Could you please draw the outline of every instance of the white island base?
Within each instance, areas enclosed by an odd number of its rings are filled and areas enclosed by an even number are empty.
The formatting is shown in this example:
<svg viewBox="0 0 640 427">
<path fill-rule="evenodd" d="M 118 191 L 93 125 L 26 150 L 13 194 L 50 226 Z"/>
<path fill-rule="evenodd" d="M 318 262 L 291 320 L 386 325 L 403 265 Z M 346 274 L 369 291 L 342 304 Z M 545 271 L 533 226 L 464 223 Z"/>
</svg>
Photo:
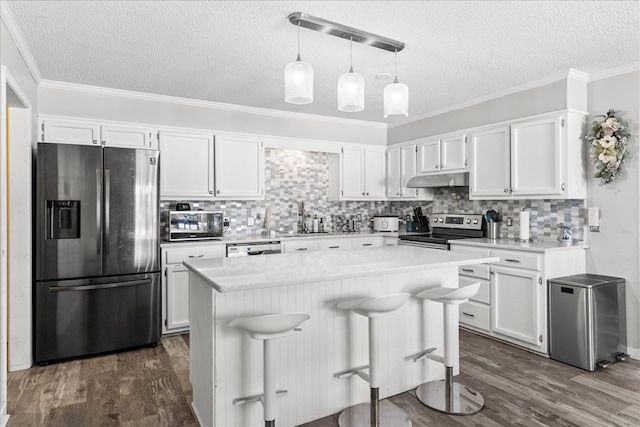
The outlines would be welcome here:
<svg viewBox="0 0 640 427">
<path fill-rule="evenodd" d="M 442 251 L 404 247 L 365 249 L 324 255 L 320 253 L 288 254 L 259 258 L 192 261 L 185 264 L 191 269 L 190 286 L 191 331 L 190 340 L 190 379 L 193 386 L 193 409 L 201 426 L 263 426 L 263 410 L 260 402 L 234 406 L 232 400 L 262 393 L 262 341 L 254 340 L 240 330 L 227 326 L 234 318 L 272 313 L 305 312 L 312 317 L 302 325 L 302 331 L 275 340 L 277 389 L 287 390 L 287 395 L 277 399 L 276 426 L 294 426 L 340 412 L 347 407 L 369 401 L 369 384 L 356 376 L 340 379 L 333 374 L 368 364 L 367 318 L 335 308 L 342 300 L 406 292 L 412 295 L 434 286 L 458 287 L 458 266 L 497 260 L 457 255 Z M 444 378 L 444 365 L 427 359 L 414 363 L 410 357 L 430 347 L 437 347 L 435 354 L 442 354 L 443 338 L 443 322 L 442 305 L 412 297 L 399 311 L 380 319 L 382 380 L 380 399 L 412 389 L 425 382 Z M 298 270 L 311 262 L 329 263 L 308 273 Z M 413 256 L 424 261 L 408 265 L 402 260 Z M 384 268 L 363 265 L 377 259 Z M 458 358 L 456 335 L 454 357 L 457 375 Z"/>
</svg>

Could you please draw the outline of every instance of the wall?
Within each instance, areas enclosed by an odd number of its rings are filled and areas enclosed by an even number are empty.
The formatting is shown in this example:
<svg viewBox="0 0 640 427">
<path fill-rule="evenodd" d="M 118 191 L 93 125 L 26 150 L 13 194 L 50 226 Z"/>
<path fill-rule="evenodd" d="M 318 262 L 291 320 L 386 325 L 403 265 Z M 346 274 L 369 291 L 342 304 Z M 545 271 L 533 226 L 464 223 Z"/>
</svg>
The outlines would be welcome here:
<svg viewBox="0 0 640 427">
<path fill-rule="evenodd" d="M 100 90 L 87 86 L 57 84 L 54 88 L 44 83 L 39 90 L 39 113 L 91 119 L 144 123 L 161 126 L 224 131 L 307 139 L 386 145 L 386 125 L 362 121 L 329 118 L 300 114 L 275 114 L 266 110 L 248 109 L 223 109 L 212 103 L 105 89 Z"/>
<path fill-rule="evenodd" d="M 421 138 L 499 122 L 567 108 L 569 88 L 573 94 L 573 88 L 580 84 L 572 82 L 569 86 L 567 78 L 546 85 L 518 92 L 445 113 L 389 128 L 387 134 L 388 145 Z M 573 102 L 575 108 L 579 103 L 579 99 Z M 569 99 L 575 99 L 572 94 Z"/>
<path fill-rule="evenodd" d="M 37 127 L 37 85 L 6 25 L 4 14 L 1 30 L 1 64 L 6 67 L 16 88 L 25 98 L 22 103 L 29 104 L 31 117 L 25 115 L 29 110 L 22 109 L 19 102 L 10 103 L 10 122 L 14 132 L 10 128 L 8 146 L 8 225 L 9 229 L 8 242 L 9 306 L 8 353 L 9 370 L 25 369 L 31 366 L 32 356 L 31 330 L 32 326 L 31 293 L 31 227 L 31 173 L 33 142 Z"/>
<path fill-rule="evenodd" d="M 607 187 L 601 187 L 593 176 L 596 168 L 590 164 L 588 171 L 587 206 L 599 207 L 601 211 L 601 233 L 588 232 L 587 236 L 590 247 L 587 253 L 587 271 L 591 273 L 621 277 L 626 280 L 627 326 L 627 335 L 630 354 L 636 359 L 640 359 L 640 224 L 639 216 L 640 208 L 639 192 L 640 188 L 639 158 L 640 154 L 639 140 L 640 122 L 640 71 L 633 72 L 591 82 L 588 86 L 589 125 L 594 119 L 594 115 L 604 114 L 610 109 L 615 109 L 630 125 L 631 138 L 629 145 L 633 157 L 624 162 L 624 175 Z"/>
</svg>

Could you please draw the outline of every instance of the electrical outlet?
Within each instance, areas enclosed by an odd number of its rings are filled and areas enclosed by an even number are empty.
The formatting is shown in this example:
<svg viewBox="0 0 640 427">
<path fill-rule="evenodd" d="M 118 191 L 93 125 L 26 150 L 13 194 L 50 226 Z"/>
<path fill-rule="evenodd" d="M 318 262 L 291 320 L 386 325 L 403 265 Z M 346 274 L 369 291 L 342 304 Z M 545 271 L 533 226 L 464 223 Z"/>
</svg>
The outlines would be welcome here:
<svg viewBox="0 0 640 427">
<path fill-rule="evenodd" d="M 255 222 L 254 218 L 253 217 L 249 217 L 247 220 L 247 225 L 250 226 L 254 226 Z"/>
</svg>

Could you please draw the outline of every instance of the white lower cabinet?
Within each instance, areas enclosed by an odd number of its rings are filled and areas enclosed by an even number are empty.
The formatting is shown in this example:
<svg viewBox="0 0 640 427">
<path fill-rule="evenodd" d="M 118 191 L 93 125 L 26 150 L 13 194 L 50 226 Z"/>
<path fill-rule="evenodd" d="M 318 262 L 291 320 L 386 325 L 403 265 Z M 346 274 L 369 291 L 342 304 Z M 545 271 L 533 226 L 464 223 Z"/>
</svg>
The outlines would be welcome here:
<svg viewBox="0 0 640 427">
<path fill-rule="evenodd" d="M 342 238 L 332 239 L 323 238 L 318 240 L 318 250 L 322 251 L 325 250 L 347 249 L 351 249 L 351 240 Z"/>
<path fill-rule="evenodd" d="M 491 265 L 465 266 L 459 268 L 460 287 L 476 282 L 481 282 L 480 291 L 469 301 L 460 306 L 460 325 L 476 331 L 503 340 L 542 354 L 548 354 L 548 337 L 547 280 L 585 272 L 585 248 L 577 247 L 558 248 L 536 252 L 513 249 L 496 249 L 473 247 L 452 243 L 452 252 L 481 254 L 499 257 L 501 260 Z"/>
<path fill-rule="evenodd" d="M 226 248 L 224 244 L 214 243 L 196 245 L 178 244 L 162 248 L 162 266 L 163 274 L 162 297 L 162 334 L 188 331 L 190 326 L 189 305 L 189 271 L 181 262 L 193 259 L 220 258 L 226 257 Z"/>
<path fill-rule="evenodd" d="M 385 239 L 381 236 L 368 236 L 366 237 L 355 237 L 351 239 L 351 247 L 354 249 L 358 248 L 377 247 L 382 247 Z"/>
</svg>

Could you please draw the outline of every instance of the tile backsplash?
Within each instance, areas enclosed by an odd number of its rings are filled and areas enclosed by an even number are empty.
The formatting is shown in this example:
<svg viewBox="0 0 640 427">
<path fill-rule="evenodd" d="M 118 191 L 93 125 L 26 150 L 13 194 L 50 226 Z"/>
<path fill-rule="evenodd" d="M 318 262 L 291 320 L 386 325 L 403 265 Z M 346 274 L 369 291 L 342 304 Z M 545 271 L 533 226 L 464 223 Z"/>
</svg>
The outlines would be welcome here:
<svg viewBox="0 0 640 427">
<path fill-rule="evenodd" d="M 329 200 L 329 153 L 274 149 L 265 149 L 265 200 L 255 201 L 188 201 L 193 209 L 221 210 L 230 221 L 230 227 L 224 236 L 235 237 L 262 233 L 264 229 L 264 217 L 267 206 L 271 206 L 269 229 L 281 233 L 298 232 L 298 202 L 304 201 L 306 221 L 310 227 L 314 215 L 324 219 L 325 224 L 335 230 L 341 230 L 348 219 L 357 219 L 360 231 L 369 231 L 372 217 L 382 213 L 397 213 L 403 217 L 412 213 L 412 207 L 420 206 L 426 215 L 433 212 L 454 213 L 484 213 L 491 208 L 503 214 L 503 218 L 511 217 L 514 224 L 510 227 L 502 226 L 503 238 L 516 238 L 519 231 L 518 212 L 525 208 L 530 211 L 530 236 L 535 241 L 557 241 L 559 223 L 572 226 L 574 239 L 582 240 L 584 235 L 585 206 L 583 200 L 522 200 L 500 201 L 468 201 L 468 187 L 437 188 L 434 201 L 388 202 L 384 201 L 344 202 Z M 162 200 L 161 210 L 168 210 L 176 204 L 174 200 Z M 250 218 L 255 221 L 254 225 L 249 225 Z"/>
</svg>

